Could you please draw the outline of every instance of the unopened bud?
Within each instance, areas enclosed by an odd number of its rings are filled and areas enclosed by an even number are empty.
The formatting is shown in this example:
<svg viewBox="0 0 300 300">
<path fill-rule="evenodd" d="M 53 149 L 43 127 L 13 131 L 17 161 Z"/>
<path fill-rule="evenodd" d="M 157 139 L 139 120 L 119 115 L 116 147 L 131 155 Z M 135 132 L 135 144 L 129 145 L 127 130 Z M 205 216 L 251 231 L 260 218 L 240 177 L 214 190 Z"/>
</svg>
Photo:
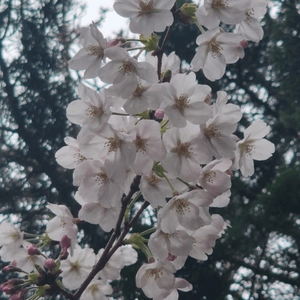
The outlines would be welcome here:
<svg viewBox="0 0 300 300">
<path fill-rule="evenodd" d="M 57 267 L 56 262 L 52 259 L 46 259 L 44 263 L 44 266 L 50 271 L 51 271 L 55 268 Z"/>
<path fill-rule="evenodd" d="M 64 235 L 61 240 L 60 243 L 60 244 L 63 249 L 66 248 L 66 249 L 70 247 L 71 245 L 71 239 L 66 235 Z"/>
<path fill-rule="evenodd" d="M 21 289 L 23 290 L 19 291 L 11 296 L 10 299 L 11 300 L 20 300 L 24 299 L 24 295 L 27 293 L 28 289 Z"/>
<path fill-rule="evenodd" d="M 162 109 L 157 109 L 155 112 L 155 117 L 158 119 L 163 119 L 164 117 L 164 110 Z"/>
<path fill-rule="evenodd" d="M 62 250 L 60 254 L 60 260 L 64 260 L 68 258 L 69 252 L 68 254 L 67 248 L 62 248 Z"/>
<path fill-rule="evenodd" d="M 37 247 L 33 244 L 29 244 L 31 245 L 27 246 L 27 251 L 29 255 L 38 255 L 42 253 L 36 248 Z"/>
<path fill-rule="evenodd" d="M 7 265 L 9 266 L 5 266 L 3 269 L 3 271 L 8 272 L 23 272 L 23 270 L 14 266 L 15 265 Z"/>
<path fill-rule="evenodd" d="M 121 47 L 125 42 L 125 40 L 123 39 L 115 39 L 111 41 L 108 45 L 108 47 Z"/>
</svg>

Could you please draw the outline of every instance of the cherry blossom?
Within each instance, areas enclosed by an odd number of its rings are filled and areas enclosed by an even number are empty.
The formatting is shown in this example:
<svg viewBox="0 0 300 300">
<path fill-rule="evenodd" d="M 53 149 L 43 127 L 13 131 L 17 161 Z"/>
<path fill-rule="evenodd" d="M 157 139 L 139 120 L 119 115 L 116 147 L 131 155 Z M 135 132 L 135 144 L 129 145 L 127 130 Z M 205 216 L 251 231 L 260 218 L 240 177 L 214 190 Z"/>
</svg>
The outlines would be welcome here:
<svg viewBox="0 0 300 300">
<path fill-rule="evenodd" d="M 169 254 L 176 256 L 187 256 L 192 249 L 192 241 L 190 237 L 186 231 L 182 230 L 177 230 L 171 234 L 166 233 L 161 230 L 159 224 L 156 231 L 156 232 L 151 235 L 148 244 L 150 250 L 154 257 L 162 261 L 167 259 Z"/>
<path fill-rule="evenodd" d="M 116 12 L 120 15 L 124 17 L 130 18 L 130 22 L 129 27 L 131 32 L 143 34 L 145 38 L 146 37 L 150 36 L 153 31 L 160 32 L 165 30 L 166 26 L 170 26 L 173 22 L 173 16 L 170 10 L 173 6 L 176 0 L 166 0 L 162 1 L 158 0 L 117 0 L 114 4 L 114 8 Z"/>
<path fill-rule="evenodd" d="M 250 0 L 241 0 L 237 1 L 233 0 L 205 0 L 203 5 L 198 8 L 196 15 L 198 22 L 204 26 L 209 29 L 213 29 L 219 26 L 220 21 L 226 24 L 237 24 L 244 19 L 245 10 L 249 7 Z"/>
<path fill-rule="evenodd" d="M 236 29 L 237 33 L 244 37 L 246 40 L 250 40 L 254 42 L 259 42 L 263 37 L 263 30 L 261 25 L 259 21 L 260 18 L 264 16 L 267 10 L 267 1 L 265 0 L 251 0 L 250 7 L 246 10 L 244 19 L 241 23 L 237 24 Z"/>
<path fill-rule="evenodd" d="M 55 155 L 56 160 L 58 164 L 59 164 L 65 168 L 69 169 L 73 169 L 77 166 L 81 164 L 86 158 L 82 155 L 80 154 L 80 150 L 79 145 L 77 140 L 71 137 L 66 137 L 64 140 L 67 145 L 58 150 Z"/>
<path fill-rule="evenodd" d="M 147 264 L 143 264 L 138 271 L 136 275 L 136 284 L 138 288 L 142 288 L 143 291 L 148 298 L 152 298 L 160 296 L 163 293 L 172 289 L 175 283 L 175 278 L 174 274 L 176 270 L 172 264 L 168 261 L 157 261 Z"/>
<path fill-rule="evenodd" d="M 170 82 L 170 92 L 165 96 L 164 101 L 164 112 L 168 117 L 172 126 L 179 127 L 185 127 L 187 124 L 187 120 L 192 123 L 200 125 L 206 122 L 212 115 L 212 110 L 210 106 L 204 102 L 207 96 L 211 91 L 210 87 L 206 85 L 197 85 L 195 73 L 192 72 L 187 75 L 183 74 L 178 74 L 173 77 Z"/>
<path fill-rule="evenodd" d="M 46 207 L 52 211 L 56 216 L 48 222 L 46 227 L 46 231 L 48 235 L 51 239 L 56 241 L 60 241 L 64 235 L 67 235 L 70 240 L 71 238 L 71 255 L 73 252 L 78 232 L 78 228 L 76 222 L 69 209 L 64 205 L 60 205 L 48 203 Z"/>
<path fill-rule="evenodd" d="M 200 226 L 207 225 L 211 223 L 211 218 L 208 207 L 211 204 L 212 200 L 211 196 L 206 192 L 202 190 L 194 190 L 174 197 L 160 210 L 158 215 L 160 222 L 161 229 L 163 232 L 173 234 L 177 230 L 182 227 L 190 230 L 197 230 Z"/>
<path fill-rule="evenodd" d="M 207 254 L 212 254 L 216 239 L 220 238 L 222 233 L 224 232 L 224 226 L 226 227 L 225 223 L 222 217 L 220 215 L 212 214 L 212 220 L 211 224 L 202 227 L 197 230 L 191 234 L 192 248 L 193 248 L 189 254 L 192 257 L 199 260 L 207 260 Z"/>
<path fill-rule="evenodd" d="M 242 36 L 233 33 L 229 33 L 221 32 L 219 28 L 215 28 L 201 35 L 197 38 L 196 42 L 199 46 L 195 55 L 191 62 L 192 70 L 194 71 L 198 71 L 202 68 L 204 74 L 209 80 L 214 81 L 221 78 L 225 74 L 226 64 L 231 64 L 236 62 L 240 58 L 244 58 L 244 50 L 241 44 L 242 40 L 243 40 Z"/>
<path fill-rule="evenodd" d="M 237 137 L 232 134 L 237 129 L 237 123 L 233 123 L 229 120 L 221 115 L 217 115 L 217 116 L 209 120 L 205 124 L 200 126 L 200 133 L 198 142 L 202 145 L 203 156 L 204 154 L 208 158 L 207 162 L 211 161 L 213 157 L 218 159 L 222 157 L 227 158 L 234 158 L 234 152 L 236 147 L 236 143 Z"/>
<path fill-rule="evenodd" d="M 102 81 L 106 83 L 113 84 L 113 89 L 117 96 L 119 96 L 124 99 L 126 99 L 134 93 L 138 86 L 138 77 L 145 80 L 150 83 L 157 83 L 158 81 L 157 75 L 155 70 L 149 63 L 145 62 L 138 62 L 135 58 L 131 57 L 125 49 L 117 47 L 113 47 L 106 50 L 106 55 L 112 60 L 104 66 L 98 71 L 98 75 Z"/>
<path fill-rule="evenodd" d="M 175 282 L 173 288 L 168 291 L 164 291 L 160 296 L 152 298 L 154 299 L 152 300 L 177 300 L 179 299 L 178 290 L 186 292 L 191 291 L 193 287 L 189 282 L 182 278 L 175 278 Z"/>
<path fill-rule="evenodd" d="M 164 133 L 163 138 L 164 144 L 167 150 L 167 154 L 161 163 L 164 169 L 168 172 L 168 176 L 172 178 L 179 177 L 185 180 L 190 181 L 195 181 L 199 177 L 201 168 L 200 163 L 206 163 L 206 157 L 202 153 L 201 149 L 202 145 L 198 142 L 199 128 L 198 126 L 189 123 L 186 127 L 182 128 L 172 128 L 168 130 Z"/>
<path fill-rule="evenodd" d="M 200 185 L 208 191 L 213 197 L 217 197 L 226 192 L 231 188 L 231 180 L 230 176 L 225 171 L 229 170 L 232 164 L 232 161 L 228 159 L 222 159 L 220 160 L 215 160 L 206 165 L 201 171 L 201 176 L 200 174 L 199 181 Z"/>
<path fill-rule="evenodd" d="M 68 105 L 67 112 L 67 116 L 70 121 L 75 124 L 88 126 L 89 130 L 93 131 L 100 130 L 102 126 L 106 124 L 112 112 L 111 113 L 110 107 L 114 104 L 113 99 L 108 99 L 105 89 L 103 89 L 98 93 L 90 88 L 83 84 L 80 84 L 78 88 L 78 93 L 81 100 L 75 100 Z"/>
<path fill-rule="evenodd" d="M 87 202 L 98 202 L 102 206 L 107 208 L 116 207 L 120 202 L 123 192 L 122 175 L 125 173 L 118 172 L 114 172 L 115 169 L 113 161 L 106 158 L 104 162 L 97 160 L 88 160 L 84 162 L 74 170 L 73 182 L 75 186 L 79 186 L 78 192 L 83 199 Z"/>
<path fill-rule="evenodd" d="M 153 166 L 153 162 L 162 160 L 166 154 L 166 150 L 162 142 L 160 129 L 161 130 L 160 126 L 158 122 L 154 122 L 150 120 L 140 120 L 136 126 L 136 138 L 133 142 L 136 148 L 136 156 L 135 160 L 133 164 L 133 169 L 136 174 L 149 174 L 151 171 Z"/>
<path fill-rule="evenodd" d="M 3 221 L 0 225 L 0 246 L 8 246 L 12 248 L 18 248 L 22 245 L 24 233 L 20 231 L 20 229 L 16 226 L 6 221 Z"/>
<path fill-rule="evenodd" d="M 254 171 L 254 164 L 253 160 L 265 160 L 272 156 L 275 150 L 274 144 L 267 140 L 262 138 L 270 132 L 270 126 L 267 126 L 265 122 L 261 121 L 256 121 L 249 126 L 244 132 L 244 139 L 237 143 L 237 149 L 235 153 L 235 169 L 238 168 L 241 170 L 242 175 L 246 177 L 253 175 Z"/>
<path fill-rule="evenodd" d="M 89 300 L 107 300 L 106 294 L 107 295 L 109 295 L 113 293 L 113 290 L 110 284 L 102 280 L 100 280 L 94 279 L 88 286 L 82 295 L 82 299 Z"/>
<path fill-rule="evenodd" d="M 74 251 L 74 256 L 69 256 L 66 260 L 62 260 L 60 266 L 61 271 L 62 269 L 62 277 L 63 277 L 62 281 L 65 287 L 71 290 L 77 289 L 82 283 L 88 275 L 92 269 L 95 263 L 95 255 L 93 249 L 89 248 L 82 248 L 78 245 L 76 245 Z"/>
<path fill-rule="evenodd" d="M 104 38 L 102 34 L 98 29 L 96 24 L 92 23 L 89 28 L 80 28 L 80 42 L 83 47 L 69 62 L 70 69 L 77 70 L 86 70 L 83 77 L 85 79 L 97 77 L 99 68 L 106 57 L 105 53 L 108 46 L 107 42 Z"/>
</svg>

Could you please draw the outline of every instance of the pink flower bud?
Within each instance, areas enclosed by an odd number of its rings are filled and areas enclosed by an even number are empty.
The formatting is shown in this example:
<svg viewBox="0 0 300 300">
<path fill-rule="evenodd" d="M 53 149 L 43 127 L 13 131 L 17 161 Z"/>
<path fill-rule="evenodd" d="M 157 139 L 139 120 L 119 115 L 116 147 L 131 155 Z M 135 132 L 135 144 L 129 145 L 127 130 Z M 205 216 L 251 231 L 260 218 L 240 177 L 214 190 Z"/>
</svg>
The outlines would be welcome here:
<svg viewBox="0 0 300 300">
<path fill-rule="evenodd" d="M 164 110 L 162 109 L 157 109 L 155 113 L 155 117 L 158 119 L 163 119 L 164 115 Z"/>
<path fill-rule="evenodd" d="M 3 271 L 8 272 L 22 272 L 22 269 L 18 268 L 11 264 L 9 265 L 4 267 L 3 270 Z"/>
<path fill-rule="evenodd" d="M 124 39 L 114 39 L 116 40 L 112 40 L 108 45 L 108 47 L 112 47 L 117 46 L 119 47 L 125 42 Z"/>
<path fill-rule="evenodd" d="M 172 261 L 174 261 L 176 258 L 176 256 L 169 253 L 167 260 Z"/>
<path fill-rule="evenodd" d="M 24 295 L 27 291 L 27 289 L 24 289 L 14 294 L 10 297 L 10 300 L 20 300 L 24 299 Z"/>
<path fill-rule="evenodd" d="M 27 250 L 29 255 L 39 255 L 40 253 L 40 252 L 36 247 L 34 244 L 29 244 L 31 245 L 27 246 Z"/>
<path fill-rule="evenodd" d="M 245 49 L 246 48 L 248 44 L 246 40 L 242 40 L 240 43 L 241 46 Z"/>
<path fill-rule="evenodd" d="M 54 260 L 52 259 L 46 259 L 44 265 L 47 269 L 51 271 L 57 266 Z"/>
<path fill-rule="evenodd" d="M 71 239 L 66 235 L 64 235 L 61 240 L 60 243 L 60 244 L 63 249 L 66 248 L 66 249 L 70 247 L 71 245 Z"/>
</svg>

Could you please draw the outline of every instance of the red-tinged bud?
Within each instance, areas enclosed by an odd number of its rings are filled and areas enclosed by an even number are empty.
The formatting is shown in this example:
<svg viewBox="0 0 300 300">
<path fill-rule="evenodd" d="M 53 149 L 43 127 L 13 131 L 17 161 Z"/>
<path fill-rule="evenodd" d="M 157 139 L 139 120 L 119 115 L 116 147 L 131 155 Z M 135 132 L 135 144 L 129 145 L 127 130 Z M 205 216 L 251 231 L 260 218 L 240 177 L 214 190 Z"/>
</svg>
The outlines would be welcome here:
<svg viewBox="0 0 300 300">
<path fill-rule="evenodd" d="M 1 285 L 0 286 L 0 291 L 1 291 L 7 294 L 11 294 L 11 295 L 15 293 L 20 290 L 20 286 L 17 285 L 25 283 L 24 282 L 24 280 L 20 279 L 9 279 L 8 281 Z"/>
<path fill-rule="evenodd" d="M 62 250 L 60 254 L 60 260 L 64 260 L 68 258 L 69 252 L 68 254 L 67 248 L 62 248 Z"/>
<path fill-rule="evenodd" d="M 121 47 L 125 42 L 125 40 L 123 39 L 114 39 L 116 40 L 112 40 L 108 45 L 108 47 L 116 47 L 114 46 Z"/>
<path fill-rule="evenodd" d="M 155 259 L 153 257 L 149 257 L 151 258 L 148 258 L 148 263 L 150 264 L 155 262 Z"/>
<path fill-rule="evenodd" d="M 22 289 L 22 290 L 14 294 L 10 297 L 10 300 L 22 300 L 24 299 L 24 295 L 26 294 L 28 290 L 26 289 Z"/>
<path fill-rule="evenodd" d="M 64 235 L 61 240 L 60 243 L 61 247 L 64 249 L 68 249 L 71 245 L 71 239 L 66 235 Z"/>
<path fill-rule="evenodd" d="M 49 271 L 52 271 L 57 266 L 55 261 L 52 259 L 46 259 L 44 265 Z"/>
<path fill-rule="evenodd" d="M 15 265 L 7 265 L 9 266 L 5 266 L 3 269 L 3 271 L 8 272 L 23 272 L 23 270 L 14 266 Z"/>
<path fill-rule="evenodd" d="M 174 261 L 176 258 L 177 257 L 169 253 L 167 260 L 172 261 Z"/>
<path fill-rule="evenodd" d="M 155 112 L 155 117 L 158 119 L 163 119 L 164 115 L 164 110 L 162 109 L 157 109 Z"/>
<path fill-rule="evenodd" d="M 241 46 L 245 49 L 247 47 L 248 43 L 246 40 L 242 40 L 240 43 Z"/>
<path fill-rule="evenodd" d="M 31 245 L 27 246 L 27 250 L 29 255 L 40 255 L 41 253 L 36 247 L 34 244 L 29 244 Z"/>
<path fill-rule="evenodd" d="M 4 284 L 0 285 L 0 291 L 1 291 L 7 294 L 11 294 L 13 292 L 11 292 L 13 288 L 13 286 L 12 286 L 6 282 L 7 283 L 2 283 Z"/>
</svg>

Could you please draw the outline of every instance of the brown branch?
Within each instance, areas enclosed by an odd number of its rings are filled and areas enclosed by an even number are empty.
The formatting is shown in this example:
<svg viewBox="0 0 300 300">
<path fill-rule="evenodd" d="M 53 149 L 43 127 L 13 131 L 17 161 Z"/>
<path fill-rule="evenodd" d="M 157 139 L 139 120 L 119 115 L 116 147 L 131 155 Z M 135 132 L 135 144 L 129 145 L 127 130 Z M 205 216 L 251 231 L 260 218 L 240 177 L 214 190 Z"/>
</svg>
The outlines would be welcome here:
<svg viewBox="0 0 300 300">
<path fill-rule="evenodd" d="M 103 269 L 108 261 L 114 253 L 123 243 L 124 239 L 126 235 L 129 231 L 131 227 L 125 224 L 124 230 L 123 231 L 117 242 L 113 248 L 112 247 L 117 237 L 120 233 L 120 230 L 124 216 L 127 206 L 133 195 L 138 189 L 140 182 L 141 176 L 139 175 L 134 178 L 134 179 L 131 185 L 130 191 L 127 196 L 122 199 L 122 205 L 120 213 L 114 230 L 107 244 L 101 257 L 98 262 L 93 268 L 91 272 L 74 295 L 68 299 L 75 300 L 79 299 L 82 294 L 89 284 L 97 274 L 97 273 Z"/>
<path fill-rule="evenodd" d="M 170 36 L 171 31 L 175 23 L 175 21 L 176 3 L 171 10 L 171 13 L 172 11 L 174 17 L 174 21 L 172 25 L 169 27 L 159 50 L 153 52 L 155 53 L 151 54 L 154 56 L 157 56 L 158 60 L 158 64 L 157 69 L 158 78 L 160 81 L 161 77 L 161 73 L 162 59 L 163 54 L 165 50 L 166 44 Z"/>
</svg>

